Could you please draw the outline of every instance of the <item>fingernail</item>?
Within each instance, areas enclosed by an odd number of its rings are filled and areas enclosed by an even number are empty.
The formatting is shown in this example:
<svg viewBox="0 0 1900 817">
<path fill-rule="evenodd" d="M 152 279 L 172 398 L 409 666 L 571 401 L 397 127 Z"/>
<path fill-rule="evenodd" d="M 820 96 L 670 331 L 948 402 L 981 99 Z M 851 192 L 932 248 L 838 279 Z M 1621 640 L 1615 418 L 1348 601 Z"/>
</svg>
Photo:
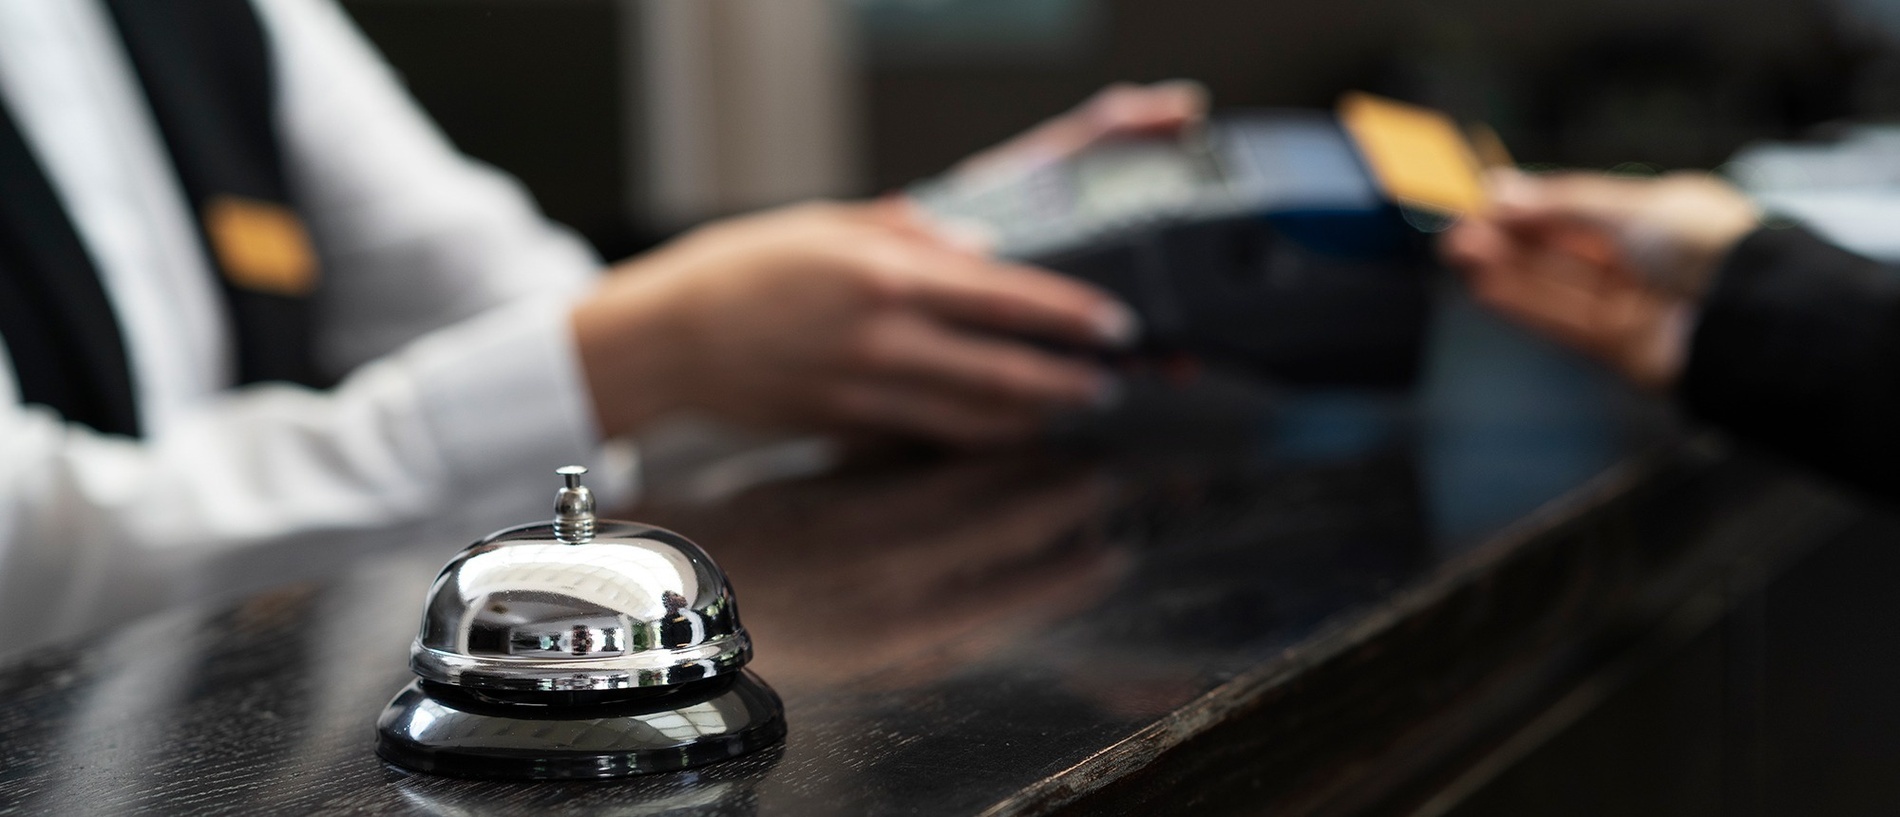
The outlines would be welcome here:
<svg viewBox="0 0 1900 817">
<path fill-rule="evenodd" d="M 1094 319 L 1096 333 L 1102 342 L 1112 348 L 1121 349 L 1133 346 L 1140 336 L 1140 320 L 1130 309 L 1120 303 L 1111 301 L 1097 310 Z"/>
</svg>

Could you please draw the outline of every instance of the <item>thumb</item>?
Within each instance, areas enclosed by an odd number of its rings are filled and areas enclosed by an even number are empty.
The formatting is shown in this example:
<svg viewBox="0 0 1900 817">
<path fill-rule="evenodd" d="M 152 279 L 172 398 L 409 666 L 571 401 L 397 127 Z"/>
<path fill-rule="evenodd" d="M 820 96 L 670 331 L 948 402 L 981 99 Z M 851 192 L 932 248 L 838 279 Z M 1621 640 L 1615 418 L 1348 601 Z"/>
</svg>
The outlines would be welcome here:
<svg viewBox="0 0 1900 817">
<path fill-rule="evenodd" d="M 1621 178 L 1591 173 L 1564 173 L 1533 176 L 1511 170 L 1494 173 L 1490 180 L 1495 204 L 1492 216 L 1503 230 L 1526 246 L 1570 256 L 1595 267 L 1622 267 L 1627 261 L 1621 239 L 1636 222 L 1652 191 L 1652 183 L 1642 180 Z"/>
<path fill-rule="evenodd" d="M 1125 134 L 1165 133 L 1180 130 L 1204 118 L 1208 107 L 1208 90 L 1192 80 L 1170 80 L 1147 85 L 1115 84 L 1101 91 L 1080 107 L 1080 119 L 1086 123 L 1086 135 L 1090 142 Z"/>
</svg>

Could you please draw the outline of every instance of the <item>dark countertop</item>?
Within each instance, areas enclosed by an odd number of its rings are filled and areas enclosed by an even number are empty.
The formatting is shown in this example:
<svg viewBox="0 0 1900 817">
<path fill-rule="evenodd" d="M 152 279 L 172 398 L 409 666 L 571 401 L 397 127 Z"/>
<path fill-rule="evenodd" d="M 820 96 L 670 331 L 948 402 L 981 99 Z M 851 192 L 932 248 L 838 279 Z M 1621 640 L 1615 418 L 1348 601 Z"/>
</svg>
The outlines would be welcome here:
<svg viewBox="0 0 1900 817">
<path fill-rule="evenodd" d="M 1216 812 L 1352 813 L 1441 804 L 1523 727 L 1583 682 L 1707 626 L 1733 598 L 1863 512 L 1799 476 L 1678 431 L 1664 413 L 1572 362 L 1453 303 L 1440 315 L 1423 386 L 1404 398 L 1345 392 L 1268 393 L 1217 382 L 1158 411 L 1141 404 L 1052 448 L 968 458 L 887 455 L 831 474 L 754 487 L 711 502 L 658 498 L 628 513 L 694 537 L 731 573 L 758 650 L 753 667 L 785 697 L 791 734 L 784 749 L 687 772 L 610 783 L 501 784 L 418 776 L 384 765 L 370 752 L 374 716 L 409 676 L 405 661 L 425 590 L 446 554 L 440 547 L 366 560 L 328 579 L 149 618 L 127 629 L 0 663 L 0 814 L 976 814 Z"/>
</svg>

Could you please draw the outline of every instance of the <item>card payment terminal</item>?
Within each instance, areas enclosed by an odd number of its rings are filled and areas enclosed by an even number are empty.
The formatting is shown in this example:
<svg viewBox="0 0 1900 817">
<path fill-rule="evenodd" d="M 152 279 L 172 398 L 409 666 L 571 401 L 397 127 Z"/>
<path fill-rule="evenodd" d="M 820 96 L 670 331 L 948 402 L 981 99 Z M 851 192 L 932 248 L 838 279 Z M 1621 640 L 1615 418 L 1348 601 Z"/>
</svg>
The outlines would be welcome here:
<svg viewBox="0 0 1900 817">
<path fill-rule="evenodd" d="M 1086 279 L 1123 297 L 1142 317 L 1146 350 L 1185 351 L 1291 383 L 1403 386 L 1415 377 L 1428 310 L 1429 230 L 1450 223 L 1449 206 L 1393 194 L 1391 179 L 1391 145 L 1368 144 L 1348 101 L 1340 116 L 1310 111 L 1231 112 L 1178 139 L 1138 139 L 1099 145 L 1067 159 L 1026 168 L 983 169 L 918 183 L 908 193 L 937 219 L 986 234 L 999 254 Z M 1389 128 L 1372 136 L 1400 146 L 1398 164 L 1444 161 L 1409 149 L 1421 139 Z M 1374 99 L 1404 114 L 1422 110 Z"/>
</svg>

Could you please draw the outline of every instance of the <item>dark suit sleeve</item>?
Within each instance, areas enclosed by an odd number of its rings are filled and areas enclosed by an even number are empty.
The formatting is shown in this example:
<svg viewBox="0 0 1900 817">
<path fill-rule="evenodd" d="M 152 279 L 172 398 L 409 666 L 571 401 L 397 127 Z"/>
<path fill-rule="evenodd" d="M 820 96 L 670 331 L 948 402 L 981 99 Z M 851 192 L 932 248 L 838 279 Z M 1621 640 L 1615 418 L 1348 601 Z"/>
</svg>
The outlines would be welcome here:
<svg viewBox="0 0 1900 817">
<path fill-rule="evenodd" d="M 1679 389 L 1692 413 L 1742 438 L 1893 499 L 1900 500 L 1900 271 L 1841 249 L 1802 229 L 1761 229 L 1744 239 L 1724 263 L 1703 306 Z"/>
</svg>

